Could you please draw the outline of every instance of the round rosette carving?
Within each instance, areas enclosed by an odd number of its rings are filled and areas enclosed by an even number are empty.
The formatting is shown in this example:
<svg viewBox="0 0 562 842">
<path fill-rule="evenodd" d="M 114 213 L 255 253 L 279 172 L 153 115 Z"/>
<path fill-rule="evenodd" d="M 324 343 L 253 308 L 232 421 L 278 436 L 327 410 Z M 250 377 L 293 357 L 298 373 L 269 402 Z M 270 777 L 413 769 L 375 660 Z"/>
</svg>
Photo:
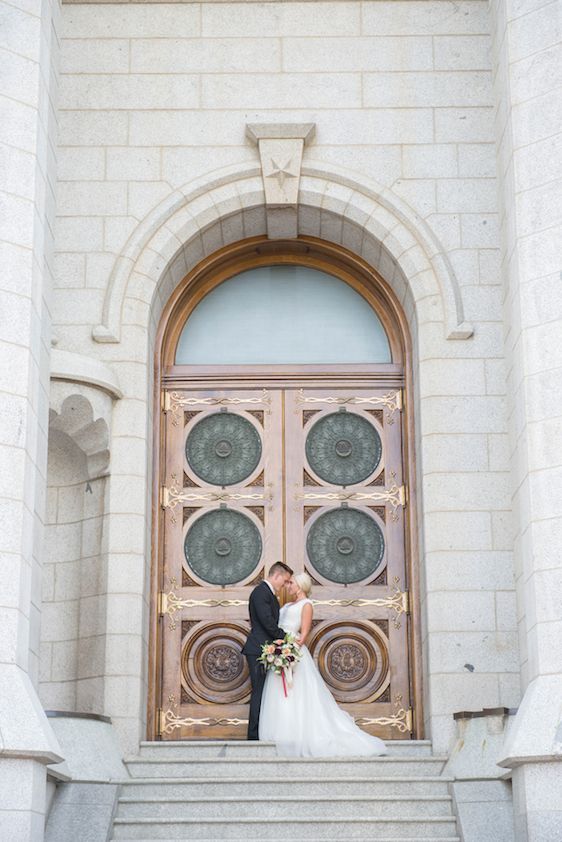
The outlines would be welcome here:
<svg viewBox="0 0 562 842">
<path fill-rule="evenodd" d="M 187 563 L 195 575 L 206 583 L 223 586 L 230 585 L 243 581 L 254 571 L 260 561 L 262 553 L 262 538 L 259 530 L 249 517 L 235 510 L 229 509 L 217 509 L 204 514 L 196 520 L 187 532 L 184 544 L 184 551 Z"/>
<path fill-rule="evenodd" d="M 346 486 L 362 483 L 376 470 L 380 463 L 382 455 L 382 442 L 376 428 L 362 416 L 347 411 L 331 413 L 322 417 L 314 423 L 307 436 L 305 445 L 306 457 L 310 467 L 317 476 L 325 482 L 335 485 Z"/>
<path fill-rule="evenodd" d="M 384 557 L 385 545 L 383 533 L 377 522 L 369 515 L 357 509 L 342 507 L 320 515 L 312 524 L 307 535 L 306 546 L 309 561 L 316 571 L 327 580 L 341 584 L 350 584 L 369 579 L 376 571 Z"/>
<path fill-rule="evenodd" d="M 247 700 L 250 692 L 249 674 L 246 660 L 241 651 L 249 629 L 241 624 L 222 622 L 220 623 L 198 624 L 190 630 L 183 642 L 182 653 L 182 681 L 189 697 L 200 703 L 215 703 L 220 704 L 239 703 Z"/>
<path fill-rule="evenodd" d="M 221 487 L 239 484 L 253 473 L 260 462 L 262 451 L 262 445 L 260 435 L 252 423 L 241 415 L 229 412 L 210 414 L 195 424 L 187 436 L 185 449 L 187 462 L 193 472 L 204 482 Z"/>
<path fill-rule="evenodd" d="M 382 631 L 374 623 L 367 621 L 355 623 L 340 621 L 322 623 L 315 628 L 309 643 L 309 649 L 316 660 L 321 673 L 337 700 L 348 703 L 373 701 L 383 693 L 390 681 L 388 640 Z"/>
</svg>

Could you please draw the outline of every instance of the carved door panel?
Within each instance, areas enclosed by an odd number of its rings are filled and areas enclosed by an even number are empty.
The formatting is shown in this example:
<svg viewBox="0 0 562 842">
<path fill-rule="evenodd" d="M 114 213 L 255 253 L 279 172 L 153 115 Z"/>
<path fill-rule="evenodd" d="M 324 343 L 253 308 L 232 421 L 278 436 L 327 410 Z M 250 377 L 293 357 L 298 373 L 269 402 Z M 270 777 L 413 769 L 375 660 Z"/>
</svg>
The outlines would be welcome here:
<svg viewBox="0 0 562 842">
<path fill-rule="evenodd" d="M 282 417 L 280 393 L 252 389 L 236 391 L 171 391 L 165 393 L 165 474 L 162 492 L 163 524 L 163 564 L 160 600 L 162 647 L 162 700 L 158 726 L 162 737 L 172 739 L 187 737 L 233 738 L 245 736 L 245 721 L 250 688 L 246 662 L 240 651 L 248 630 L 247 595 L 269 565 L 282 556 L 282 474 L 280 442 Z"/>
<path fill-rule="evenodd" d="M 407 601 L 405 576 L 404 513 L 400 392 L 386 389 L 342 389 L 186 391 L 178 390 L 165 392 L 164 472 L 162 496 L 163 524 L 160 552 L 163 561 L 160 601 L 162 656 L 160 733 L 163 738 L 245 738 L 250 686 L 246 664 L 240 651 L 248 628 L 247 600 L 251 589 L 275 560 L 284 559 L 297 571 L 307 570 L 314 582 L 315 619 L 309 646 L 323 676 L 339 703 L 367 730 L 387 739 L 408 736 L 412 727 L 409 707 Z"/>
<path fill-rule="evenodd" d="M 386 739 L 409 736 L 412 730 L 409 682 L 407 600 L 405 569 L 404 489 L 402 455 L 401 391 L 384 389 L 311 389 L 294 391 L 286 395 L 287 481 L 287 554 L 295 570 L 306 570 L 313 580 L 314 621 L 309 648 L 335 698 L 365 730 Z"/>
</svg>

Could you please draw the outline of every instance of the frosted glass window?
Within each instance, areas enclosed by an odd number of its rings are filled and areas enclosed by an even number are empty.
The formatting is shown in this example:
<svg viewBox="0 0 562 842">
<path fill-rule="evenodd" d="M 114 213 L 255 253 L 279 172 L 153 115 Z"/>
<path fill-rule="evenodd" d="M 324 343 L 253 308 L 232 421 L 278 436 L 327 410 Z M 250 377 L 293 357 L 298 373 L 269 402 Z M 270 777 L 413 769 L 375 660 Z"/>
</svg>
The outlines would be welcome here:
<svg viewBox="0 0 562 842">
<path fill-rule="evenodd" d="M 379 318 L 363 297 L 347 284 L 334 276 L 306 267 L 277 265 L 257 268 L 238 274 L 217 287 L 200 302 L 185 324 L 176 350 L 176 364 L 204 364 L 209 365 L 262 364 L 381 363 L 392 362 L 388 340 Z"/>
</svg>

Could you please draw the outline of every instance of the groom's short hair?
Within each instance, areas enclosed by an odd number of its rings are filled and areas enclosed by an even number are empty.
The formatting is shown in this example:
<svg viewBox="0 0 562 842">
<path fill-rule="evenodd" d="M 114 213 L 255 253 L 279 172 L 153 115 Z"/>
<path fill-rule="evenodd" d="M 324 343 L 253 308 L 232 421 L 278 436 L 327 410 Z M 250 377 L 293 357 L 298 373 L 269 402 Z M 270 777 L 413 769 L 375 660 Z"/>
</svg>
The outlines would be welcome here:
<svg viewBox="0 0 562 842">
<path fill-rule="evenodd" d="M 285 572 L 289 574 L 289 575 L 293 575 L 293 570 L 287 565 L 283 562 L 277 560 L 270 568 L 268 572 L 268 578 L 278 573 Z"/>
</svg>

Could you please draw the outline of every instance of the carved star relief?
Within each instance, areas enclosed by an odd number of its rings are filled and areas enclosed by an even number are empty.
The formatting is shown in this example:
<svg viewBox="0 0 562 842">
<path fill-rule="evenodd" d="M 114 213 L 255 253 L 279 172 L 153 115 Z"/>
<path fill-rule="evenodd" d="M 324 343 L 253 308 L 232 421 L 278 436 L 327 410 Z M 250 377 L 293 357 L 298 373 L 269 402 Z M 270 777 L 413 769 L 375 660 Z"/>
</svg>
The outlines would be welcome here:
<svg viewBox="0 0 562 842">
<path fill-rule="evenodd" d="M 297 178 L 297 174 L 293 172 L 291 167 L 292 163 L 292 157 L 288 158 L 284 164 L 279 158 L 271 157 L 271 171 L 265 174 L 266 178 L 276 178 L 280 188 L 283 188 L 286 178 Z"/>
</svg>

